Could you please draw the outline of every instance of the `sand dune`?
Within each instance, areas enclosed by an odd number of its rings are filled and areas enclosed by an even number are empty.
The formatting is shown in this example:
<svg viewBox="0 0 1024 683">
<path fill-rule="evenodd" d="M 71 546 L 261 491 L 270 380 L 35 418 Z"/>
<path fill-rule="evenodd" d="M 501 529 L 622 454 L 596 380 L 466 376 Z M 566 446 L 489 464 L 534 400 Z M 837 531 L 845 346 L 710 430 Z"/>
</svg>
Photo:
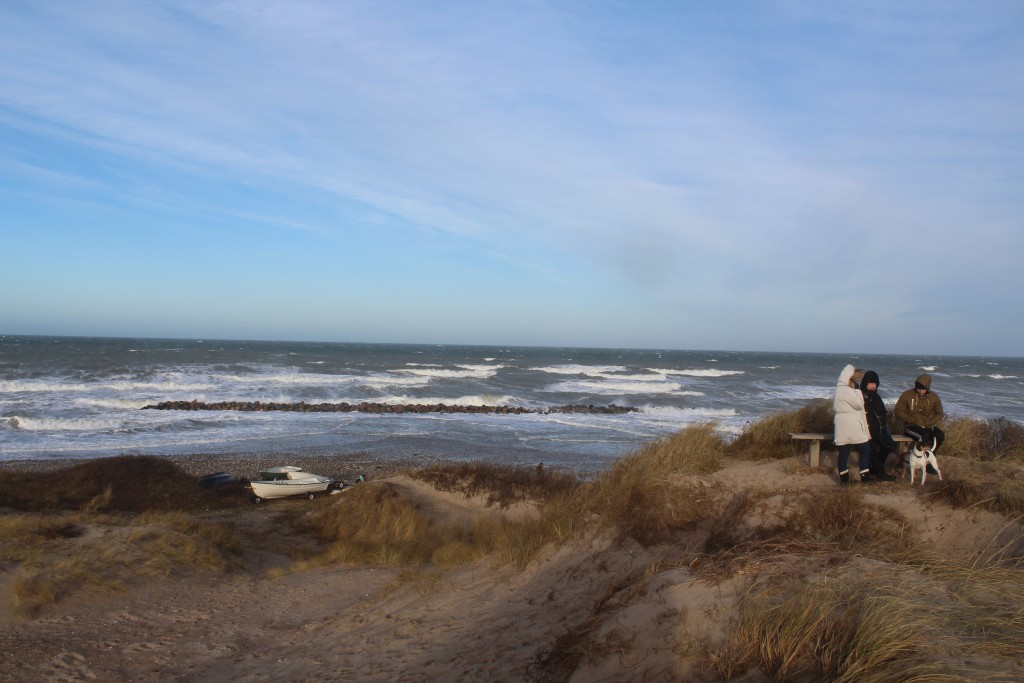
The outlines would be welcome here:
<svg viewBox="0 0 1024 683">
<path fill-rule="evenodd" d="M 647 546 L 619 537 L 598 525 L 561 546 L 549 548 L 525 568 L 495 567 L 486 559 L 445 572 L 368 566 L 324 566 L 292 571 L 293 558 L 263 540 L 288 531 L 290 518 L 333 503 L 332 499 L 276 501 L 270 504 L 208 513 L 211 519 L 228 518 L 251 544 L 233 572 L 192 571 L 128 585 L 118 590 L 93 590 L 50 605 L 30 617 L 15 613 L 11 592 L 18 566 L 8 562 L 0 572 L 0 679 L 7 681 L 314 681 L 319 680 L 404 681 L 615 681 L 726 680 L 729 668 L 717 665 L 740 618 L 743 601 L 757 580 L 797 573 L 808 578 L 856 576 L 863 584 L 912 585 L 925 575 L 904 565 L 851 555 L 833 556 L 792 546 L 789 551 L 724 560 L 710 540 L 726 534 L 734 543 L 748 543 L 804 495 L 837 491 L 833 477 L 795 466 L 789 460 L 761 463 L 735 462 L 714 474 L 691 479 L 713 489 L 723 502 L 718 515 L 681 530 L 668 542 Z M 949 561 L 989 562 L 994 555 L 1011 571 L 1019 571 L 1024 549 L 1021 521 L 981 509 L 955 509 L 932 500 L 924 490 L 898 483 L 860 487 L 864 503 L 879 513 L 906 521 L 906 532 Z M 449 523 L 471 524 L 479 515 L 536 515 L 535 507 L 526 503 L 502 512 L 486 505 L 484 499 L 442 492 L 401 474 L 387 479 L 431 516 Z M 979 658 L 938 646 L 928 660 L 968 680 L 1019 680 L 1024 678 L 1022 655 Z M 96 526 L 75 540 L 86 544 L 113 532 Z M 741 680 L 767 680 L 756 670 Z"/>
</svg>

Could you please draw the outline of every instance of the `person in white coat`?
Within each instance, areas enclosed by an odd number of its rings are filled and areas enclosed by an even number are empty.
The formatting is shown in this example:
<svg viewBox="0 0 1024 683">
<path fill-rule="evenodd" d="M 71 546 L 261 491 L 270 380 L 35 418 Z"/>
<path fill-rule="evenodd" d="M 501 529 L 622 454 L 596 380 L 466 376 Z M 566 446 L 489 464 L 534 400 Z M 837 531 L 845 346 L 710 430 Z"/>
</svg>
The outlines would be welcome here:
<svg viewBox="0 0 1024 683">
<path fill-rule="evenodd" d="M 868 481 L 870 477 L 870 434 L 866 417 L 864 397 L 858 386 L 858 381 L 864 374 L 862 370 L 858 370 L 852 365 L 847 365 L 839 376 L 833 402 L 835 415 L 834 422 L 834 442 L 839 447 L 838 464 L 840 484 L 845 485 L 850 483 L 848 463 L 850 453 L 853 448 L 858 450 L 861 481 Z"/>
</svg>

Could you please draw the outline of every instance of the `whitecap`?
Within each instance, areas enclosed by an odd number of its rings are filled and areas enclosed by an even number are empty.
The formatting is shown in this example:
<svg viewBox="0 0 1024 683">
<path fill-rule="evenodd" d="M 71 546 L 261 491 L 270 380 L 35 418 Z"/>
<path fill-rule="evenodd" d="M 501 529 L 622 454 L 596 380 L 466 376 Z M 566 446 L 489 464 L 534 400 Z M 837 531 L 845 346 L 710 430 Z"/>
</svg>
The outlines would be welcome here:
<svg viewBox="0 0 1024 683">
<path fill-rule="evenodd" d="M 406 368 L 398 370 L 395 372 L 406 373 L 421 377 L 445 379 L 486 379 L 494 376 L 504 365 L 459 365 L 457 369 L 447 369 L 436 367 Z"/>
<path fill-rule="evenodd" d="M 635 381 L 591 380 L 580 379 L 582 380 L 568 380 L 550 385 L 542 390 L 551 393 L 568 393 L 614 395 L 621 394 L 669 394 L 679 392 L 679 395 L 689 395 L 682 391 L 682 385 L 676 382 L 659 381 L 655 382 Z"/>
<path fill-rule="evenodd" d="M 591 376 L 601 376 L 617 372 L 623 372 L 628 368 L 620 365 L 610 365 L 604 366 L 572 364 L 541 367 L 534 367 L 530 368 L 531 371 L 542 372 L 550 374 L 563 375 L 574 375 L 581 374 Z"/>
<path fill-rule="evenodd" d="M 36 418 L 16 416 L 11 419 L 11 424 L 17 428 L 28 431 L 105 431 L 124 428 L 125 422 L 119 419 L 64 418 Z"/>
<path fill-rule="evenodd" d="M 667 375 L 677 375 L 693 377 L 709 378 L 722 377 L 746 374 L 745 371 L 735 370 L 722 370 L 710 368 L 706 369 L 669 369 L 647 368 L 653 372 L 663 373 Z"/>
</svg>

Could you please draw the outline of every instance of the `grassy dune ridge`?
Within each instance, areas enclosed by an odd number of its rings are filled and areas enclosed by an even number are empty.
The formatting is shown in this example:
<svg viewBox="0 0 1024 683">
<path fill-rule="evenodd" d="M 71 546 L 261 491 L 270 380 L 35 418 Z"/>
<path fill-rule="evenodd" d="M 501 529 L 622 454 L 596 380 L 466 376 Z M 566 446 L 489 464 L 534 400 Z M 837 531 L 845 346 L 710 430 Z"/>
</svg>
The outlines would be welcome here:
<svg viewBox="0 0 1024 683">
<path fill-rule="evenodd" d="M 1024 429 L 1013 423 L 967 419 L 949 420 L 942 461 L 945 478 L 914 489 L 901 482 L 844 488 L 820 485 L 779 489 L 769 485 L 731 485 L 729 471 L 782 459 L 795 480 L 824 477 L 800 465 L 789 432 L 832 430 L 828 405 L 817 401 L 800 410 L 771 416 L 749 426 L 730 443 L 708 422 L 643 446 L 591 479 L 539 468 L 511 468 L 482 463 L 440 465 L 407 473 L 409 478 L 456 497 L 477 500 L 488 513 L 465 518 L 436 511 L 397 481 L 366 482 L 341 495 L 317 501 L 297 501 L 282 518 L 296 538 L 290 571 L 326 566 L 363 565 L 401 568 L 398 581 L 434 582 L 456 568 L 478 563 L 481 567 L 538 573 L 543 560 L 567 549 L 608 539 L 597 564 L 608 575 L 592 609 L 538 654 L 530 675 L 537 680 L 564 680 L 623 653 L 603 630 L 612 618 L 645 597 L 653 577 L 675 570 L 709 586 L 732 586 L 731 611 L 711 633 L 679 628 L 673 657 L 696 661 L 706 680 L 805 680 L 868 681 L 1012 680 L 1024 664 L 1024 552 L 1019 532 L 1004 534 L 1004 546 L 964 557 L 931 546 L 892 500 L 1002 515 L 1007 529 L 1019 529 L 1024 507 Z M 16 574 L 14 604 L 26 620 L 79 594 L 117 590 L 160 576 L 218 575 L 245 570 L 246 539 L 232 518 L 251 509 L 241 496 L 208 493 L 167 460 L 127 456 L 85 463 L 44 475 L 0 471 L 0 567 Z M 647 557 L 648 570 L 617 569 L 616 553 Z"/>
</svg>

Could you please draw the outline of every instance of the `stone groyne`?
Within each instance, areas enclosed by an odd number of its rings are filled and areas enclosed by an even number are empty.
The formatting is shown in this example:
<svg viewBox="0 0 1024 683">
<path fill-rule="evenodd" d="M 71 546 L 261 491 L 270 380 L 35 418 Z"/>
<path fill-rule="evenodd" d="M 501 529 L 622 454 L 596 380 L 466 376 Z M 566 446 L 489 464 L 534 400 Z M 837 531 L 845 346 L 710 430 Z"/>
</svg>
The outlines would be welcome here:
<svg viewBox="0 0 1024 683">
<path fill-rule="evenodd" d="M 141 409 L 198 411 L 203 410 L 224 411 L 229 410 L 253 412 L 282 411 L 312 413 L 356 412 L 380 414 L 457 413 L 480 414 L 620 414 L 638 411 L 636 408 L 618 406 L 614 404 L 605 406 L 585 405 L 568 405 L 537 409 L 509 406 L 491 406 L 432 404 L 389 404 L 366 402 L 353 404 L 345 402 L 337 403 L 314 403 L 240 402 L 236 401 L 209 403 L 193 400 L 189 401 L 167 401 L 152 405 L 146 405 Z"/>
</svg>

